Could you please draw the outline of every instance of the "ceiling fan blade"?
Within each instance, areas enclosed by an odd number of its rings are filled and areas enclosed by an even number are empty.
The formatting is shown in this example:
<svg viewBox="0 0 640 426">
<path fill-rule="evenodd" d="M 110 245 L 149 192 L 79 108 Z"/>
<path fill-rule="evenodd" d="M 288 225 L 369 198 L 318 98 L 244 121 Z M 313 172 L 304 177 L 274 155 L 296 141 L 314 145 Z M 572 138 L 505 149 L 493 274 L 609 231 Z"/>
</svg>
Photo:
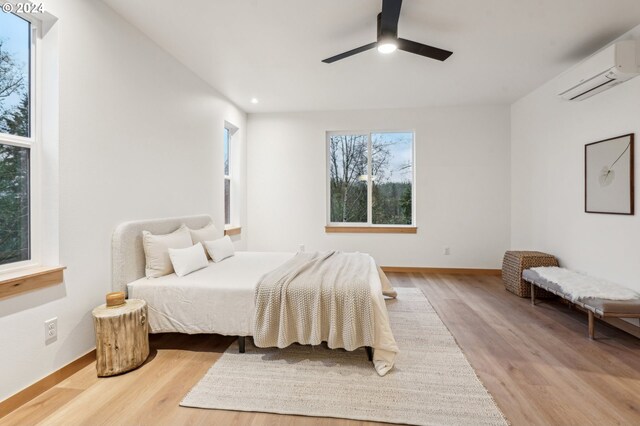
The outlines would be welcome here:
<svg viewBox="0 0 640 426">
<path fill-rule="evenodd" d="M 397 35 L 398 23 L 402 4 L 402 0 L 382 0 L 382 8 L 380 26 L 380 32 L 383 36 L 389 34 L 395 37 Z"/>
<path fill-rule="evenodd" d="M 331 63 L 351 56 L 374 48 L 377 44 L 377 41 L 372 43 L 368 44 L 351 50 L 334 56 L 326 59 L 322 60 L 322 62 L 327 63 Z"/>
<path fill-rule="evenodd" d="M 408 52 L 420 55 L 441 61 L 443 61 L 453 54 L 453 52 L 422 44 L 409 40 L 398 38 L 398 49 Z"/>
</svg>

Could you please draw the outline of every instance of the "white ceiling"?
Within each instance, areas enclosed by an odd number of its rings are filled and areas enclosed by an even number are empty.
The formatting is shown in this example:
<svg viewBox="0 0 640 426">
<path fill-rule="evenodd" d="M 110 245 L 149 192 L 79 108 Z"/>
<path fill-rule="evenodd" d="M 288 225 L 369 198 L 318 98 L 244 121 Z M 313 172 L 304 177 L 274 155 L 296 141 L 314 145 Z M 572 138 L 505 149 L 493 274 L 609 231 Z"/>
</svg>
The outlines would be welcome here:
<svg viewBox="0 0 640 426">
<path fill-rule="evenodd" d="M 403 52 L 381 55 L 375 49 L 332 64 L 321 63 L 322 59 L 374 41 L 376 36 L 376 16 L 382 7 L 379 0 L 136 0 L 102 0 L 198 75 L 247 112 L 293 111 L 407 107 L 472 104 L 507 104 L 516 100 L 623 33 L 640 23 L 640 0 L 403 0 L 398 36 L 453 51 L 453 56 L 443 63 Z M 255 106 L 249 102 L 255 96 L 261 102 Z"/>
</svg>

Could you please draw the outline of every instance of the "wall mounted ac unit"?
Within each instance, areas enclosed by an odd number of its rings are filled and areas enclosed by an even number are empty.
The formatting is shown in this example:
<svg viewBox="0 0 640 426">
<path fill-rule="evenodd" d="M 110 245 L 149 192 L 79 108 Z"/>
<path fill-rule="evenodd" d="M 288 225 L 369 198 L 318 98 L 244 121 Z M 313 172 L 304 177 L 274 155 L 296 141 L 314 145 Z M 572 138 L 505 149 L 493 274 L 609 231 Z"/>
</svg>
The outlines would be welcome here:
<svg viewBox="0 0 640 426">
<path fill-rule="evenodd" d="M 560 79 L 559 96 L 568 100 L 583 100 L 628 80 L 640 74 L 640 44 L 634 40 L 627 40 L 615 43 L 595 54 L 568 71 Z"/>
</svg>

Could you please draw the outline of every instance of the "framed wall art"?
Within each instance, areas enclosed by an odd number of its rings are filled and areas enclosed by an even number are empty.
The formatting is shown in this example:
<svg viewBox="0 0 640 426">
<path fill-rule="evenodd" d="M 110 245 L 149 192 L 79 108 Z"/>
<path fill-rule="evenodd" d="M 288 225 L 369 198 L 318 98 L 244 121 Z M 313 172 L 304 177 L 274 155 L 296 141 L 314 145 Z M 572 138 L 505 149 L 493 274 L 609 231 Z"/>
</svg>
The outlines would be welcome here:
<svg viewBox="0 0 640 426">
<path fill-rule="evenodd" d="M 634 215 L 634 134 L 628 134 L 585 145 L 585 212 L 591 213 Z"/>
</svg>

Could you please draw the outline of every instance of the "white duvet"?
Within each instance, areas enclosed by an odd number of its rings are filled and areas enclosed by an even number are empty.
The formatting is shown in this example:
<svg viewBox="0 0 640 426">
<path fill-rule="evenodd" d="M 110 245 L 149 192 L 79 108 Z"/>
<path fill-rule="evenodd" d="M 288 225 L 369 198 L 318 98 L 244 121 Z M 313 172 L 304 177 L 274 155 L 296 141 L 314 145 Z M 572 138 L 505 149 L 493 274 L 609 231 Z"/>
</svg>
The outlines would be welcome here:
<svg viewBox="0 0 640 426">
<path fill-rule="evenodd" d="M 180 278 L 174 274 L 152 279 L 142 278 L 127 285 L 129 298 L 143 299 L 147 302 L 149 310 L 149 324 L 151 333 L 175 332 L 191 334 L 208 333 L 239 336 L 248 336 L 252 334 L 255 291 L 256 285 L 262 275 L 276 268 L 292 257 L 292 253 L 238 252 L 233 256 L 217 263 L 210 262 L 208 267 Z"/>
</svg>

